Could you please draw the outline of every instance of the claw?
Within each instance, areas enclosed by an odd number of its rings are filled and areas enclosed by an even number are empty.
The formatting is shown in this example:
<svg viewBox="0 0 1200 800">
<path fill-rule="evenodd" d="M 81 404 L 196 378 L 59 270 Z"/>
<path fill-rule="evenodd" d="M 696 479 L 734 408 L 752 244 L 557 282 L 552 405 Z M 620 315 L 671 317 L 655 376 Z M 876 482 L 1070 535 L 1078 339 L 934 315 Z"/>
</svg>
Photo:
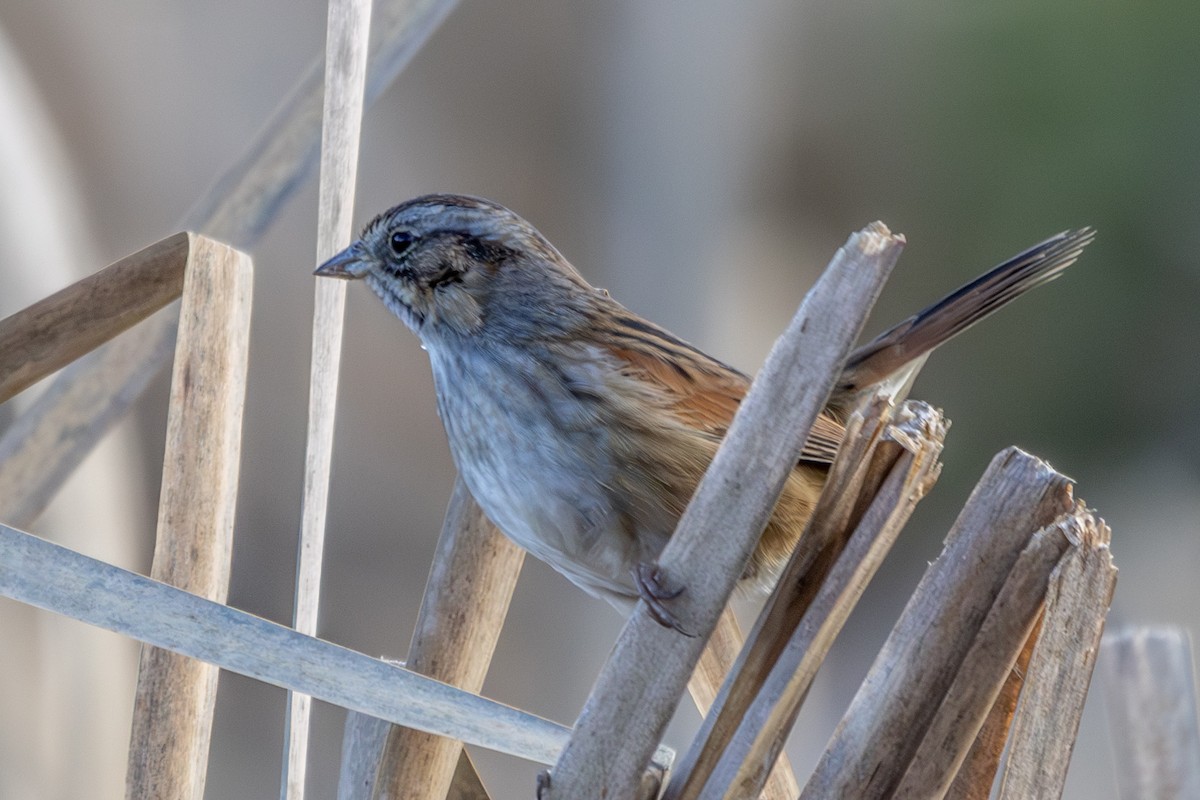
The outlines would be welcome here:
<svg viewBox="0 0 1200 800">
<path fill-rule="evenodd" d="M 640 597 L 646 604 L 647 610 L 653 619 L 661 625 L 694 639 L 695 634 L 686 631 L 672 612 L 667 608 L 666 602 L 675 599 L 683 593 L 686 587 L 682 586 L 669 590 L 664 583 L 664 573 L 657 563 L 640 563 L 633 571 L 633 577 Z"/>
</svg>

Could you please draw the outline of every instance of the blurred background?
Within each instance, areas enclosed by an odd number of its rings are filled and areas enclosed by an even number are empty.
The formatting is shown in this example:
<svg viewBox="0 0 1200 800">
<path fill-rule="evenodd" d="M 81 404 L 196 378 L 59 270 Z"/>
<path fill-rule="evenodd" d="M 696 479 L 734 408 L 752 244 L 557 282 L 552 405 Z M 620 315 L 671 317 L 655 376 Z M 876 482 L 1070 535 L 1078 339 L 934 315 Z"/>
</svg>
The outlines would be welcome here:
<svg viewBox="0 0 1200 800">
<path fill-rule="evenodd" d="M 1012 253 L 1068 226 L 1095 225 L 1100 236 L 1067 275 L 950 344 L 928 364 L 913 394 L 943 408 L 952 421 L 943 474 L 848 624 L 809 699 L 788 749 L 800 775 L 809 770 L 973 485 L 997 450 L 1016 443 L 1079 480 L 1077 492 L 1110 522 L 1120 579 L 1110 623 L 1200 623 L 1200 461 L 1197 357 L 1200 235 L 1200 53 L 1196 4 L 972 5 L 697 0 L 693 3 L 464 1 L 365 119 L 356 217 L 362 221 L 397 201 L 435 189 L 487 196 L 527 216 L 588 277 L 630 307 L 751 373 L 846 234 L 877 218 L 908 236 L 908 248 L 876 309 L 872 331 L 893 323 Z M 9 0 L 0 5 L 0 314 L 10 312 L 176 230 L 186 210 L 245 148 L 324 45 L 325 4 L 312 0 L 232 2 Z M 350 288 L 320 635 L 366 653 L 404 657 L 453 474 L 419 343 L 362 287 Z M 289 621 L 302 481 L 315 242 L 316 182 L 306 185 L 254 250 L 256 293 L 231 604 L 282 623 Z M 136 654 L 131 642 L 4 601 L 0 606 L 0 798 L 121 797 Z M 616 613 L 528 559 L 484 693 L 567 724 L 573 721 L 621 625 Z M 139 572 L 149 568 L 166 410 L 164 375 L 33 530 Z M 277 796 L 284 692 L 223 673 L 206 795 L 210 798 Z M 1115 798 L 1103 704 L 1092 692 L 1066 793 L 1070 798 Z M 342 712 L 318 706 L 310 796 L 334 796 Z M 536 765 L 477 751 L 482 776 L 497 798 L 531 796 Z M 684 747 L 699 717 L 684 707 L 667 740 Z M 0 409 L 0 428 L 13 420 L 15 401 Z"/>
</svg>

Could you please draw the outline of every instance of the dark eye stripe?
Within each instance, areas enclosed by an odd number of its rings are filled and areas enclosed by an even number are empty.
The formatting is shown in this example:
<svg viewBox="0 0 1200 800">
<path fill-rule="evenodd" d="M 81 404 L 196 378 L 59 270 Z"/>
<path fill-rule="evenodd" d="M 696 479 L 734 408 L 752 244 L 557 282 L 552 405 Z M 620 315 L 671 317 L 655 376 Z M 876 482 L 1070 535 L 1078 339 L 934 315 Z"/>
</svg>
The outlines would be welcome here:
<svg viewBox="0 0 1200 800">
<path fill-rule="evenodd" d="M 461 272 L 447 265 L 443 265 L 441 271 L 432 277 L 429 282 L 429 286 L 431 290 L 436 290 L 440 287 L 456 283 L 461 283 L 463 279 Z"/>
</svg>

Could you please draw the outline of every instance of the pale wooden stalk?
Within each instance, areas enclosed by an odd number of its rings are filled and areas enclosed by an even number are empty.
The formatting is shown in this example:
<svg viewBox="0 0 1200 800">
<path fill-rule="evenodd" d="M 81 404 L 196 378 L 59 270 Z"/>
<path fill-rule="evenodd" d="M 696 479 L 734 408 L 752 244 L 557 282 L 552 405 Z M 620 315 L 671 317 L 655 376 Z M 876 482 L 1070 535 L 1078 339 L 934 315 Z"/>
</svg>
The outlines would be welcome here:
<svg viewBox="0 0 1200 800">
<path fill-rule="evenodd" d="M 370 800 L 373 794 L 379 757 L 389 730 L 394 727 L 385 721 L 356 712 L 348 712 L 345 723 L 337 800 Z M 467 751 L 461 747 L 447 790 L 440 796 L 446 800 L 491 800 Z"/>
<path fill-rule="evenodd" d="M 762 786 L 763 778 L 782 749 L 816 673 L 838 633 L 920 499 L 930 490 L 940 471 L 939 457 L 947 428 L 939 413 L 925 404 L 908 403 L 896 413 L 895 420 L 884 432 L 882 445 L 875 452 L 883 463 L 891 462 L 882 484 L 875 488 L 867 481 L 868 493 L 858 498 L 857 506 L 870 502 L 852 531 L 831 537 L 836 559 L 828 568 L 807 572 L 801 580 L 819 586 L 791 635 L 782 640 L 783 646 L 752 701 L 746 708 L 699 798 L 754 797 Z M 772 609 L 782 608 L 788 590 L 785 586 Z M 905 447 L 898 456 L 892 451 L 897 441 Z"/>
<path fill-rule="evenodd" d="M 945 796 L 945 800 L 989 800 L 996 777 L 1029 662 L 1040 631 L 1041 620 L 1039 616 L 985 721 Z"/>
<path fill-rule="evenodd" d="M 179 297 L 182 290 L 189 247 L 188 234 L 177 233 L 125 258 L 0 321 L 0 403 L 128 329 Z"/>
<path fill-rule="evenodd" d="M 552 763 L 568 738 L 566 727 L 408 671 L 395 665 L 313 637 L 89 557 L 0 523 L 0 595 L 85 622 L 282 688 L 292 690 L 347 709 L 541 763 Z M 663 747 L 656 754 L 657 762 L 668 767 L 674 755 Z"/>
<path fill-rule="evenodd" d="M 1101 519 L 1088 516 L 1088 522 L 1061 561 L 1050 581 L 1041 633 L 1032 656 L 1012 730 L 1009 753 L 999 794 L 1000 800 L 1035 798 L 1055 798 L 1061 795 L 1105 621 L 1118 575 L 1109 550 L 1111 532 Z"/>
<path fill-rule="evenodd" d="M 732 609 L 727 607 L 723 612 L 699 659 L 696 669 L 688 683 L 689 693 L 702 716 L 708 715 L 717 698 L 722 685 L 733 669 L 745 640 Z M 781 753 L 761 793 L 760 800 L 791 800 L 799 794 L 799 785 L 792 767 L 785 753 Z"/>
<path fill-rule="evenodd" d="M 65 368 L 51 386 L 0 438 L 0 518 L 24 527 L 33 521 L 90 450 L 124 414 L 166 364 L 173 351 L 179 309 L 171 308 L 146 320 L 138 329 L 94 350 Z M 287 202 L 303 184 L 317 162 L 322 112 L 322 62 L 318 59 L 300 81 L 243 156 L 228 169 L 185 218 L 185 227 L 244 250 L 250 250 Z M 380 0 L 375 13 L 366 90 L 367 103 L 379 97 L 457 4 L 457 0 Z"/>
<path fill-rule="evenodd" d="M 460 478 L 455 483 L 406 662 L 406 668 L 475 693 L 482 688 L 524 558 L 524 552 L 499 532 L 483 513 Z M 376 798 L 403 798 L 407 800 L 441 800 L 446 796 L 463 753 L 462 742 L 396 726 L 388 731 L 384 748 L 376 753 L 378 776 L 374 781 Z"/>
<path fill-rule="evenodd" d="M 240 454 L 241 425 L 246 379 L 252 276 L 250 257 L 223 245 L 192 234 L 184 282 L 180 325 L 171 385 L 163 476 L 152 577 L 206 598 L 223 602 L 228 591 Z M 135 701 L 127 779 L 127 798 L 200 798 L 203 794 L 218 670 L 213 666 L 148 646 L 142 650 Z"/>
<path fill-rule="evenodd" d="M 1041 612 L 1051 575 L 1070 545 L 1082 532 L 1095 524 L 1090 514 L 1079 505 L 1075 511 L 1034 535 L 1019 557 L 958 670 L 953 682 L 939 702 L 936 714 L 927 729 L 907 772 L 892 796 L 913 799 L 944 796 L 951 785 L 1002 689 Z"/>
<path fill-rule="evenodd" d="M 364 93 L 371 0 L 330 0 L 328 8 L 317 234 L 317 265 L 350 243 Z M 343 281 L 316 280 L 315 293 L 306 456 L 301 525 L 298 548 L 293 625 L 299 632 L 314 635 L 317 627 L 342 338 L 346 287 Z M 312 698 L 289 692 L 285 726 L 286 740 L 280 793 L 283 800 L 300 800 L 304 797 Z"/>
<path fill-rule="evenodd" d="M 1030 536 L 1072 508 L 1070 482 L 1039 460 L 1012 447 L 996 456 L 958 517 L 941 555 L 929 567 L 843 718 L 801 796 L 807 798 L 845 797 L 878 798 L 890 796 L 904 775 L 921 740 L 994 601 Z"/>
<path fill-rule="evenodd" d="M 1103 637 L 1098 662 L 1113 749 L 1117 782 L 1122 800 L 1149 800 L 1153 798 L 1200 798 L 1200 729 L 1191 648 L 1188 633 L 1183 628 L 1158 626 L 1121 629 Z"/>
<path fill-rule="evenodd" d="M 848 352 L 904 243 L 878 222 L 851 237 L 806 298 L 785 333 L 776 344 L 739 409 L 722 444 L 658 562 L 668 585 L 687 587 L 671 604 L 684 629 L 697 635 L 689 637 L 656 623 L 640 602 L 625 627 L 577 723 L 572 738 L 557 762 L 546 798 L 632 797 L 639 788 L 641 777 L 734 586 L 740 577 L 816 416 L 824 406 Z"/>
</svg>

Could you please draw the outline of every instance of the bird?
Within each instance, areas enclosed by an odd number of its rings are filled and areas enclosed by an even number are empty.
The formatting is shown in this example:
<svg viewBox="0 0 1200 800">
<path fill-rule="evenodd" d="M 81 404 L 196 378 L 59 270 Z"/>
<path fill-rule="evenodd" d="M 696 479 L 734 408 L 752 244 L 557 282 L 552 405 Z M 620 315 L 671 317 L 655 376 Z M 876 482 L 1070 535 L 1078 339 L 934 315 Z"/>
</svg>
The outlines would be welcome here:
<svg viewBox="0 0 1200 800">
<path fill-rule="evenodd" d="M 667 605 L 680 588 L 668 589 L 654 566 L 750 385 L 750 377 L 619 304 L 607 291 L 593 286 L 525 219 L 496 202 L 462 195 L 432 194 L 410 199 L 374 217 L 351 244 L 315 269 L 316 276 L 363 281 L 420 340 L 431 364 L 439 413 L 457 470 L 481 509 L 504 534 L 586 591 L 628 613 L 640 598 L 660 624 L 682 631 Z M 845 433 L 844 418 L 857 396 L 881 383 L 907 384 L 933 349 L 1026 292 L 1059 276 L 1095 236 L 1091 227 L 1062 232 L 1022 252 L 851 352 L 826 408 L 816 420 L 739 584 L 753 592 L 769 589 L 805 528 Z"/>
</svg>

